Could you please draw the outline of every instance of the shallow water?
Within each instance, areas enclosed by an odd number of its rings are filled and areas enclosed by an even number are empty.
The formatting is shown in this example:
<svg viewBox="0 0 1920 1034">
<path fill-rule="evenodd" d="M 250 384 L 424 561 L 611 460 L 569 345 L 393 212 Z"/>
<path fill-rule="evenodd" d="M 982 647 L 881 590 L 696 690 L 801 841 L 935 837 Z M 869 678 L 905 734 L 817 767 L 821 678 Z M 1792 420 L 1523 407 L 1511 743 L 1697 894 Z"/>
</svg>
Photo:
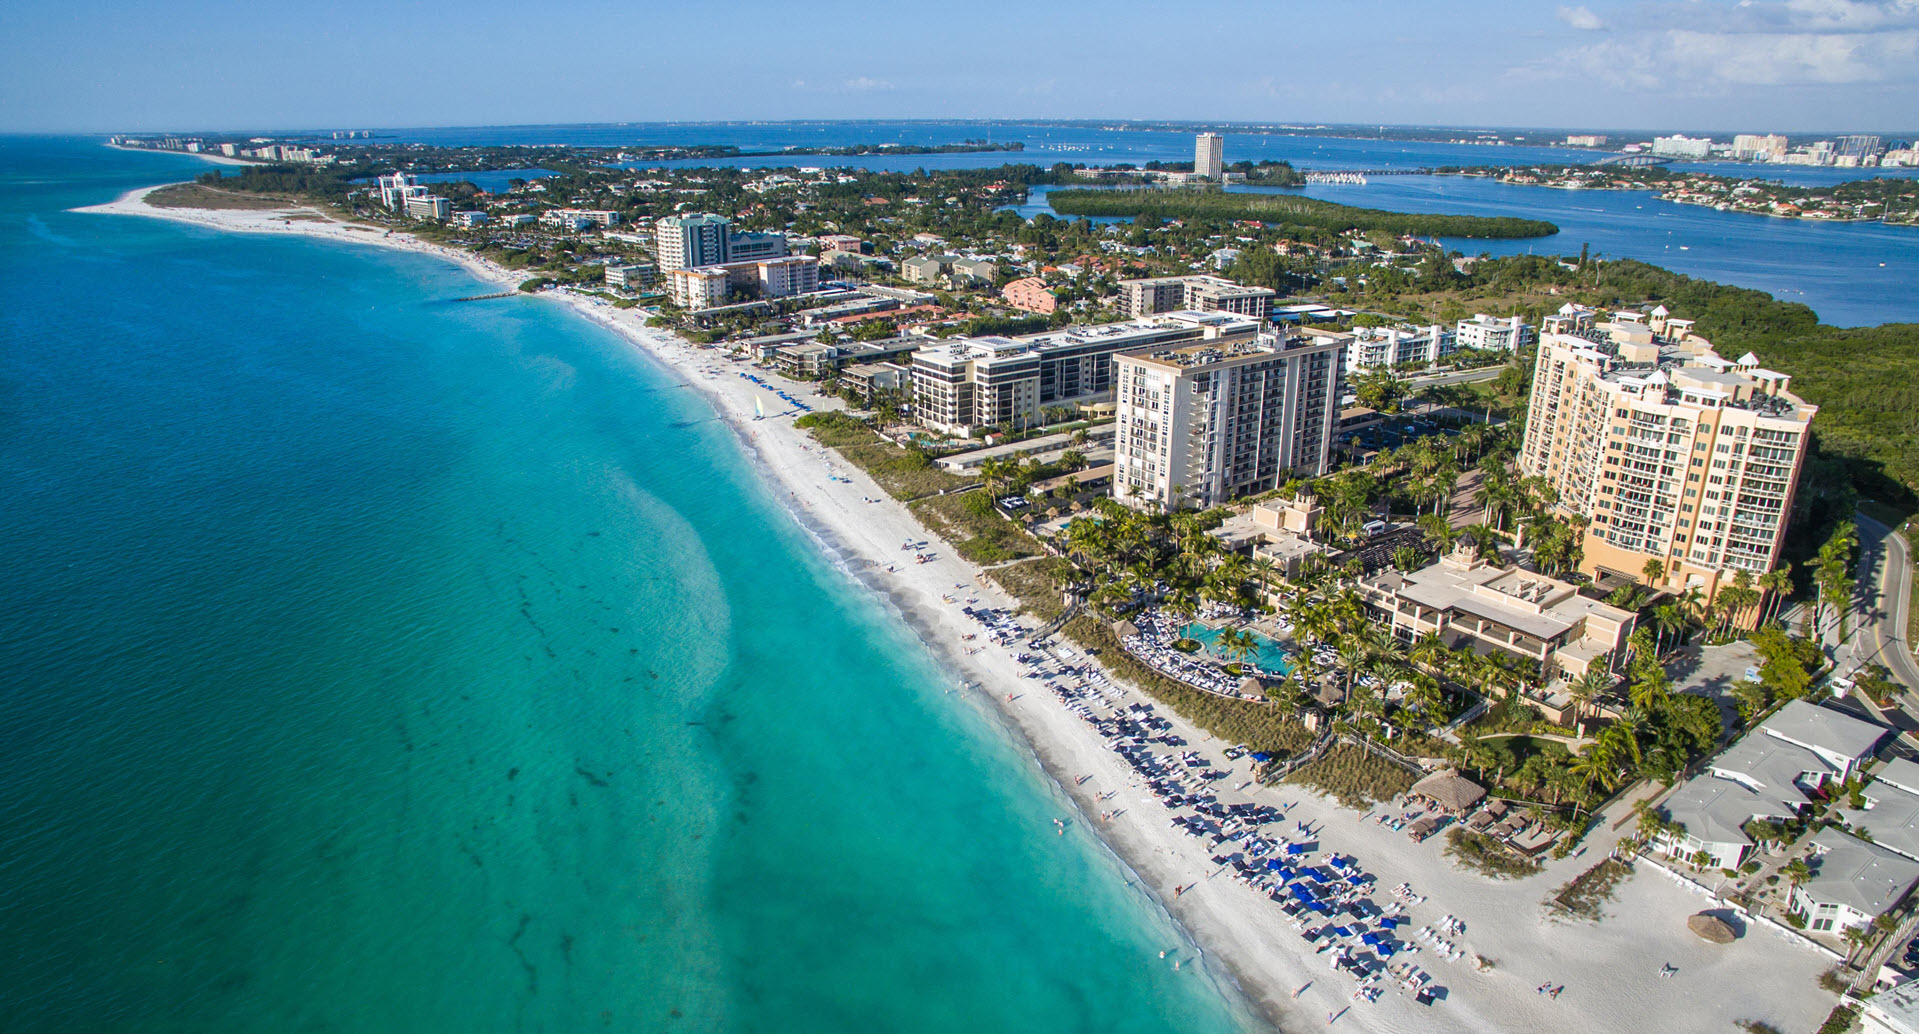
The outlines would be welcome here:
<svg viewBox="0 0 1920 1034">
<path fill-rule="evenodd" d="M 758 484 L 704 401 L 609 334 L 538 299 L 451 303 L 480 292 L 464 271 L 424 257 L 311 241 L 230 236 L 154 221 L 63 212 L 205 167 L 190 159 L 116 153 L 87 140 L 0 140 L 0 471 L 9 499 L 0 509 L 0 736 L 1 999 L 8 1031 L 818 1030 L 1240 1030 L 1252 1021 L 1190 964 L 1177 973 L 1156 955 L 1180 936 L 1096 841 L 1052 833 L 1065 799 L 883 605 L 833 566 Z"/>
</svg>

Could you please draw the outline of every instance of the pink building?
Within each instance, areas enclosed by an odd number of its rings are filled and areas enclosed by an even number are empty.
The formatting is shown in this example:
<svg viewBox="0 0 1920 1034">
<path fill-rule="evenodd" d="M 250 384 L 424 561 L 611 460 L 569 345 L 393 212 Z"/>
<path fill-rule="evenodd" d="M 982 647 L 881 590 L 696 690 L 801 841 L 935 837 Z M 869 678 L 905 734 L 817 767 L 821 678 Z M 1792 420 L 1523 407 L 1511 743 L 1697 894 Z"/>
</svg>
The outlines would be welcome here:
<svg viewBox="0 0 1920 1034">
<path fill-rule="evenodd" d="M 1057 310 L 1058 300 L 1039 277 L 1028 277 L 1012 281 L 1002 291 L 1003 298 L 1013 307 L 1033 313 L 1050 314 Z"/>
</svg>

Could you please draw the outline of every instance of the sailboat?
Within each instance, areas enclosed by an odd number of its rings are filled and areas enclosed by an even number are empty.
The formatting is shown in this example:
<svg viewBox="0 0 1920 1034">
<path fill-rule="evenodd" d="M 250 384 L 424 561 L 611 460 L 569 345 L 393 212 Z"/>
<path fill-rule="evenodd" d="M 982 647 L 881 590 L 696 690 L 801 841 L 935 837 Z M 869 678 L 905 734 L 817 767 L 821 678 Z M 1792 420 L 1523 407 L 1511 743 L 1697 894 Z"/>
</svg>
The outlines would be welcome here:
<svg viewBox="0 0 1920 1034">
<path fill-rule="evenodd" d="M 757 396 L 754 399 L 756 414 L 756 420 L 764 419 L 764 410 L 761 398 Z"/>
</svg>

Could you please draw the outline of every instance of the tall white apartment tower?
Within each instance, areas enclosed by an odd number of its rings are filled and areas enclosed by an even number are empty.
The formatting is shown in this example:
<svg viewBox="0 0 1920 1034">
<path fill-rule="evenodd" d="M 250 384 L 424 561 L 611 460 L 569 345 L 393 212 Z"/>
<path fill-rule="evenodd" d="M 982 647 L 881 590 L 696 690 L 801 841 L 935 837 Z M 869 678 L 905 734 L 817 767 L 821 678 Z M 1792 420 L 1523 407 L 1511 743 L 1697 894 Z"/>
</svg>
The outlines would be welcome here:
<svg viewBox="0 0 1920 1034">
<path fill-rule="evenodd" d="M 659 219 L 655 225 L 655 248 L 658 268 L 664 273 L 680 269 L 726 264 L 730 259 L 729 238 L 730 222 L 724 217 L 712 214 L 697 214 Z"/>
<path fill-rule="evenodd" d="M 1238 495 L 1273 489 L 1292 476 L 1313 477 L 1326 473 L 1339 404 L 1343 343 L 1265 333 L 1248 342 L 1205 341 L 1116 355 L 1116 418 L 1114 499 L 1131 506 L 1170 509 L 1215 506 Z"/>
<path fill-rule="evenodd" d="M 1213 133 L 1201 133 L 1196 137 L 1194 170 L 1196 175 L 1217 181 L 1222 178 L 1223 166 L 1223 136 Z"/>
</svg>

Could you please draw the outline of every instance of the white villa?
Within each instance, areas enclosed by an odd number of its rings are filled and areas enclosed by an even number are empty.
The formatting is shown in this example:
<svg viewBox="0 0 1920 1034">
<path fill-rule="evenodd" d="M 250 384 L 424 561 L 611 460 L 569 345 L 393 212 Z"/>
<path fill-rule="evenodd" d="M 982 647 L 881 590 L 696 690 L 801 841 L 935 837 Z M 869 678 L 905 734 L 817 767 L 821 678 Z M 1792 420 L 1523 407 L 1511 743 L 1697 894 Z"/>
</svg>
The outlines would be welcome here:
<svg viewBox="0 0 1920 1034">
<path fill-rule="evenodd" d="M 1683 832 L 1656 836 L 1652 847 L 1666 856 L 1692 860 L 1704 852 L 1713 867 L 1737 869 L 1755 844 L 1742 828 L 1752 820 L 1783 820 L 1794 816 L 1809 803 L 1809 792 L 1857 775 L 1887 730 L 1832 709 L 1797 699 L 1785 706 L 1708 764 L 1707 770 L 1684 783 L 1659 807 L 1668 821 L 1680 824 Z"/>
<path fill-rule="evenodd" d="M 1827 829 L 1814 836 L 1808 863 L 1814 874 L 1810 880 L 1793 888 L 1789 905 L 1813 932 L 1838 933 L 1846 929 L 1864 927 L 1904 899 L 1915 888 L 1919 872 L 1912 859 L 1876 844 L 1866 842 L 1835 829 Z"/>
</svg>

